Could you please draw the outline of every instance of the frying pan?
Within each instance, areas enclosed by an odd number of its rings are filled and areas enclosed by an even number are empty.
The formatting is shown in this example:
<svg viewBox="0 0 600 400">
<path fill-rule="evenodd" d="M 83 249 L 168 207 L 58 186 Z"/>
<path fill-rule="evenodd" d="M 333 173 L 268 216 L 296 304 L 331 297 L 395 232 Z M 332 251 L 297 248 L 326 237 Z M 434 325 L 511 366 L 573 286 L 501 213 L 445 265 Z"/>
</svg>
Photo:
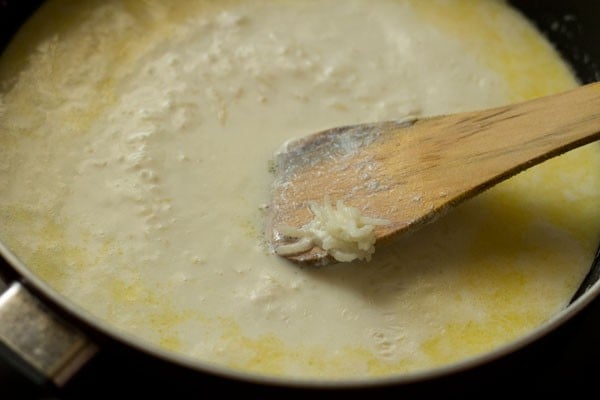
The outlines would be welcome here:
<svg viewBox="0 0 600 400">
<path fill-rule="evenodd" d="M 126 382 L 139 393 L 153 393 L 164 388 L 172 395 L 217 389 L 221 395 L 240 390 L 263 397 L 287 395 L 291 393 L 341 395 L 428 394 L 451 390 L 463 393 L 487 386 L 496 393 L 513 385 L 503 384 L 509 379 L 518 382 L 526 382 L 532 359 L 537 367 L 553 357 L 552 351 L 573 334 L 592 307 L 599 310 L 600 290 L 600 251 L 596 256 L 585 279 L 567 308 L 542 327 L 499 349 L 464 362 L 414 375 L 339 382 L 315 382 L 257 376 L 188 360 L 145 343 L 134 337 L 118 332 L 112 327 L 81 310 L 42 281 L 11 253 L 9 249 L 0 242 L 0 277 L 9 286 L 0 299 L 0 356 L 20 370 L 33 382 L 63 394 L 81 394 L 82 382 L 94 383 L 96 393 L 111 393 L 106 388 Z M 565 1 L 559 0 L 517 0 L 510 2 L 532 20 L 571 65 L 583 83 L 600 80 L 600 47 L 596 45 L 600 39 L 600 2 L 592 0 Z M 1 0 L 0 5 L 0 51 L 4 48 L 14 33 L 41 2 L 32 0 Z M 147 371 L 143 378 L 130 372 L 141 368 Z"/>
</svg>

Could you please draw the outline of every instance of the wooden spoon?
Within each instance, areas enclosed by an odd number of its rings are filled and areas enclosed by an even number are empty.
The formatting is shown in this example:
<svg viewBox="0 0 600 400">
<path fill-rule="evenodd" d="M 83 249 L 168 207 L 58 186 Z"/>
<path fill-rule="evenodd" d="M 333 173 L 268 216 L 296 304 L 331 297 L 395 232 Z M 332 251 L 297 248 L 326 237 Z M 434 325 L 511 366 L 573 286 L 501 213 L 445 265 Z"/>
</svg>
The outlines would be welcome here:
<svg viewBox="0 0 600 400">
<path fill-rule="evenodd" d="M 269 209 L 267 234 L 273 249 L 290 241 L 278 229 L 282 226 L 302 227 L 313 218 L 307 204 L 312 201 L 323 203 L 325 194 L 334 202 L 341 199 L 346 205 L 358 208 L 362 215 L 389 220 L 389 224 L 377 226 L 375 232 L 376 242 L 421 226 L 455 205 L 526 169 L 562 153 L 600 139 L 600 83 L 593 83 L 562 93 L 525 102 L 487 110 L 426 118 L 338 127 L 308 136 L 287 144 L 276 156 L 272 201 Z M 321 248 L 315 246 L 305 252 L 285 256 L 293 261 L 309 264 L 326 264 L 333 259 Z"/>
</svg>

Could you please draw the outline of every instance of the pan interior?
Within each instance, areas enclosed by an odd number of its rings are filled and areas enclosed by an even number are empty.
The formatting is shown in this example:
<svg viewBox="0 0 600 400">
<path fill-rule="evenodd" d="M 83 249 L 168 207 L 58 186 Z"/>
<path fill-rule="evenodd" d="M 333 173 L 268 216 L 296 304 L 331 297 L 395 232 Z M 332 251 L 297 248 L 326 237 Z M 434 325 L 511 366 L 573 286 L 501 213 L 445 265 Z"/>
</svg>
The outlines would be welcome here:
<svg viewBox="0 0 600 400">
<path fill-rule="evenodd" d="M 447 365 L 496 349 L 536 329 L 565 308 L 589 269 L 600 235 L 600 150 L 596 143 L 552 160 L 494 188 L 413 235 L 376 250 L 373 260 L 316 269 L 299 267 L 273 256 L 263 238 L 264 206 L 269 200 L 269 161 L 274 151 L 287 139 L 334 126 L 418 115 L 432 115 L 490 107 L 558 92 L 579 84 L 569 66 L 523 17 L 498 1 L 320 1 L 203 2 L 69 1 L 54 0 L 46 3 L 18 35 L 0 60 L 0 238 L 44 281 L 98 318 L 157 347 L 194 359 L 260 375 L 336 379 L 407 374 Z"/>
</svg>

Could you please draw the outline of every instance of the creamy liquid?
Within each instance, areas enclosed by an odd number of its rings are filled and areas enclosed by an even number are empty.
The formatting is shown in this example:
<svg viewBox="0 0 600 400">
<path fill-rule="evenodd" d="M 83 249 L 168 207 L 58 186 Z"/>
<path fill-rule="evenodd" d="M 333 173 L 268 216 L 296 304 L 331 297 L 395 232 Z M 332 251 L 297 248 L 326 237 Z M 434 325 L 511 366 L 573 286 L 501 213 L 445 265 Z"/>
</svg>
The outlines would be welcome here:
<svg viewBox="0 0 600 400">
<path fill-rule="evenodd" d="M 525 172 L 463 205 L 436 222 L 375 252 L 372 261 L 304 269 L 271 253 L 263 237 L 264 213 L 272 177 L 267 168 L 274 151 L 286 140 L 338 125 L 481 109 L 556 92 L 578 85 L 575 79 L 547 42 L 519 15 L 499 1 L 333 1 L 114 1 L 49 1 L 23 31 L 2 58 L 0 66 L 0 237 L 43 279 L 82 308 L 126 332 L 174 352 L 227 367 L 263 374 L 330 379 L 407 373 L 444 365 L 494 349 L 539 326 L 565 307 L 590 266 L 600 235 L 600 148 L 591 144 Z"/>
</svg>

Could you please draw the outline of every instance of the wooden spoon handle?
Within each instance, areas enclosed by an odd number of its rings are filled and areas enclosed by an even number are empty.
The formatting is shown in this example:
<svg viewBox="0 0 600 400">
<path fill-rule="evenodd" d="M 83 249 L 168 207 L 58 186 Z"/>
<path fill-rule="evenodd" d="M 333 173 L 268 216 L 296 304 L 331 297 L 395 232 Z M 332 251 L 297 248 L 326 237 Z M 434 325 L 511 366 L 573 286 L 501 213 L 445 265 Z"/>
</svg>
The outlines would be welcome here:
<svg viewBox="0 0 600 400">
<path fill-rule="evenodd" d="M 600 83 L 593 83 L 564 93 L 488 110 L 431 118 L 416 122 L 413 127 L 390 134 L 372 149 L 381 159 L 385 158 L 385 175 L 394 177 L 394 181 L 406 193 L 411 193 L 425 203 L 432 212 L 472 196 L 536 164 L 575 148 L 600 139 Z M 399 230 L 396 224 L 381 228 L 380 236 L 385 236 Z M 415 176 L 419 176 L 419 182 L 410 179 Z"/>
<path fill-rule="evenodd" d="M 464 162 L 475 164 L 478 176 L 485 181 L 489 178 L 501 179 L 550 158 L 600 138 L 600 84 L 596 83 L 563 93 L 523 103 L 475 113 L 458 115 L 454 118 L 444 118 L 442 129 L 446 134 L 441 134 L 430 128 L 426 134 L 436 141 L 446 161 L 442 168 L 450 174 L 471 168 Z M 460 163 L 454 168 L 447 168 L 454 163 Z"/>
</svg>

